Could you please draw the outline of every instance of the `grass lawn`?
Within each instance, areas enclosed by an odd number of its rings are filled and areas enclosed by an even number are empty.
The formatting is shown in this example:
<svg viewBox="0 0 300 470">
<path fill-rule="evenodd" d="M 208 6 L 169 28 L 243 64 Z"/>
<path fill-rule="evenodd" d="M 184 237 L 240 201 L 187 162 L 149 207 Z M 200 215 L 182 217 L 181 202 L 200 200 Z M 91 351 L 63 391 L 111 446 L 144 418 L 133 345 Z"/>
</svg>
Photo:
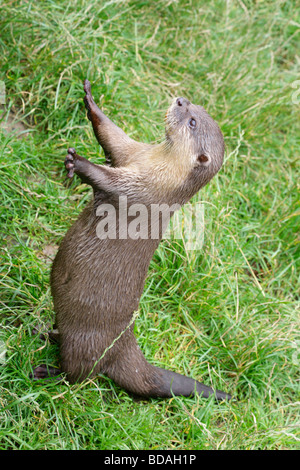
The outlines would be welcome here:
<svg viewBox="0 0 300 470">
<path fill-rule="evenodd" d="M 0 0 L 0 88 L 5 83 L 6 99 L 2 124 L 8 121 L 9 111 L 27 127 L 20 137 L 0 129 L 0 233 L 2 243 L 0 281 L 0 449 L 190 449 L 294 449 L 299 448 L 299 258 L 299 159 L 300 85 L 299 48 L 300 16 L 296 1 L 267 1 L 241 0 L 205 2 L 201 0 L 109 1 L 73 0 L 33 2 L 23 0 L 6 2 Z M 75 147 L 78 153 L 98 163 L 104 159 L 84 110 L 82 82 L 86 77 L 91 81 L 95 98 L 107 114 L 133 138 L 149 142 L 163 139 L 165 112 L 173 96 L 185 96 L 195 103 L 202 104 L 221 126 L 226 142 L 225 163 L 218 175 L 193 200 L 203 202 L 205 218 L 204 245 L 200 251 L 187 252 L 181 240 L 164 240 L 152 259 L 135 328 L 143 353 L 153 364 L 183 373 L 238 397 L 238 401 L 218 404 L 212 399 L 184 398 L 137 400 L 108 380 L 88 380 L 81 384 L 34 382 L 29 377 L 33 367 L 40 363 L 58 366 L 58 347 L 31 333 L 38 324 L 46 325 L 54 318 L 49 286 L 50 264 L 62 237 L 90 198 L 91 190 L 78 179 L 67 185 L 63 162 L 68 146 Z"/>
</svg>

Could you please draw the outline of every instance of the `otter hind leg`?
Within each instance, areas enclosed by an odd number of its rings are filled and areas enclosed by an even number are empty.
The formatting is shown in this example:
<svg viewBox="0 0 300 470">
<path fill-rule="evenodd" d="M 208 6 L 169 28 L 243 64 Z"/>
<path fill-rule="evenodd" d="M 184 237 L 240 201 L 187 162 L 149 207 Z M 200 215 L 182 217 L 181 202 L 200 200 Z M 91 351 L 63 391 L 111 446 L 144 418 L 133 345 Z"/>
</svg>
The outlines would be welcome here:
<svg viewBox="0 0 300 470">
<path fill-rule="evenodd" d="M 166 398 L 174 395 L 187 397 L 195 395 L 195 392 L 205 398 L 214 395 L 217 400 L 231 400 L 231 395 L 221 391 L 213 389 L 193 379 L 177 373 L 168 370 L 153 366 L 147 362 L 136 342 L 136 339 L 130 331 L 130 337 L 124 338 L 120 338 L 120 342 L 118 348 L 119 353 L 110 367 L 105 373 L 119 385 L 128 391 L 140 396 L 151 397 L 159 397 Z"/>
</svg>

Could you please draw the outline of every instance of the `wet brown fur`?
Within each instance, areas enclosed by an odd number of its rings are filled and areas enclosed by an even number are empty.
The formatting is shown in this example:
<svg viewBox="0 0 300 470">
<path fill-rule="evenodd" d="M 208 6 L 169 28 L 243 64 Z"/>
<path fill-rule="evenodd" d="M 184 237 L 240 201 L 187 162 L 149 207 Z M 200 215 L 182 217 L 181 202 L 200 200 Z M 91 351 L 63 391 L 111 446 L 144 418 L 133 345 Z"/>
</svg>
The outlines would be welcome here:
<svg viewBox="0 0 300 470">
<path fill-rule="evenodd" d="M 152 145 L 137 142 L 131 139 L 118 127 L 110 121 L 96 105 L 91 94 L 90 84 L 86 79 L 84 87 L 86 94 L 84 100 L 96 137 L 103 148 L 107 159 L 112 165 L 95 165 L 77 154 L 74 149 L 69 149 L 65 164 L 70 178 L 75 173 L 94 189 L 94 197 L 67 233 L 61 244 L 53 264 L 51 275 L 51 287 L 60 342 L 61 367 L 70 382 L 80 381 L 101 372 L 129 391 L 144 396 L 192 395 L 195 390 L 207 397 L 214 392 L 219 399 L 230 398 L 227 394 L 213 390 L 190 378 L 153 366 L 145 359 L 134 337 L 132 317 L 138 307 L 150 261 L 162 237 L 162 229 L 156 239 L 112 239 L 98 240 L 96 230 L 99 219 L 95 213 L 101 204 L 110 203 L 119 215 L 119 196 L 127 196 L 129 208 L 134 203 L 143 203 L 150 210 L 151 204 L 184 204 L 217 173 L 223 163 L 224 143 L 220 129 L 202 107 L 194 105 L 184 98 L 173 100 L 166 117 L 166 137 L 163 143 Z M 189 122 L 192 117 L 196 120 L 196 128 L 191 128 Z"/>
</svg>

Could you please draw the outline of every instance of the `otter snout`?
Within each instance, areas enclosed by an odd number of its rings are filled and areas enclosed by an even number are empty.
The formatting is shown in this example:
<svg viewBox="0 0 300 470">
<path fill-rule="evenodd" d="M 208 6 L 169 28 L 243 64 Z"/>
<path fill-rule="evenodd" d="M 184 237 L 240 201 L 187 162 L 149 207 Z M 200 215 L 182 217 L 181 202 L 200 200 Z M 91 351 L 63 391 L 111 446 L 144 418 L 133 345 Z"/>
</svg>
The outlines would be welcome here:
<svg viewBox="0 0 300 470">
<path fill-rule="evenodd" d="M 179 117 L 184 113 L 188 111 L 188 107 L 191 103 L 189 100 L 183 97 L 178 97 L 174 99 L 173 100 L 167 112 L 165 117 L 167 124 L 171 125 L 172 124 L 174 120 L 179 121 L 180 119 Z"/>
<path fill-rule="evenodd" d="M 175 102 L 177 106 L 182 107 L 187 107 L 190 103 L 190 101 L 183 97 L 178 97 Z"/>
</svg>

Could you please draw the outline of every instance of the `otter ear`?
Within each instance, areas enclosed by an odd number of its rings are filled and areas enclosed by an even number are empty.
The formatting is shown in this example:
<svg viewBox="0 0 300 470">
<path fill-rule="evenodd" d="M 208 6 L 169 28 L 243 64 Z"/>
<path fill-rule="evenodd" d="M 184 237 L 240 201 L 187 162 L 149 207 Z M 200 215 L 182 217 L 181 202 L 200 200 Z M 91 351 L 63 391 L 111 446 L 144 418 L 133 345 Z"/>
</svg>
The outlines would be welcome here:
<svg viewBox="0 0 300 470">
<path fill-rule="evenodd" d="M 197 161 L 203 166 L 207 166 L 209 165 L 211 160 L 210 157 L 204 154 L 201 154 L 197 156 Z"/>
</svg>

